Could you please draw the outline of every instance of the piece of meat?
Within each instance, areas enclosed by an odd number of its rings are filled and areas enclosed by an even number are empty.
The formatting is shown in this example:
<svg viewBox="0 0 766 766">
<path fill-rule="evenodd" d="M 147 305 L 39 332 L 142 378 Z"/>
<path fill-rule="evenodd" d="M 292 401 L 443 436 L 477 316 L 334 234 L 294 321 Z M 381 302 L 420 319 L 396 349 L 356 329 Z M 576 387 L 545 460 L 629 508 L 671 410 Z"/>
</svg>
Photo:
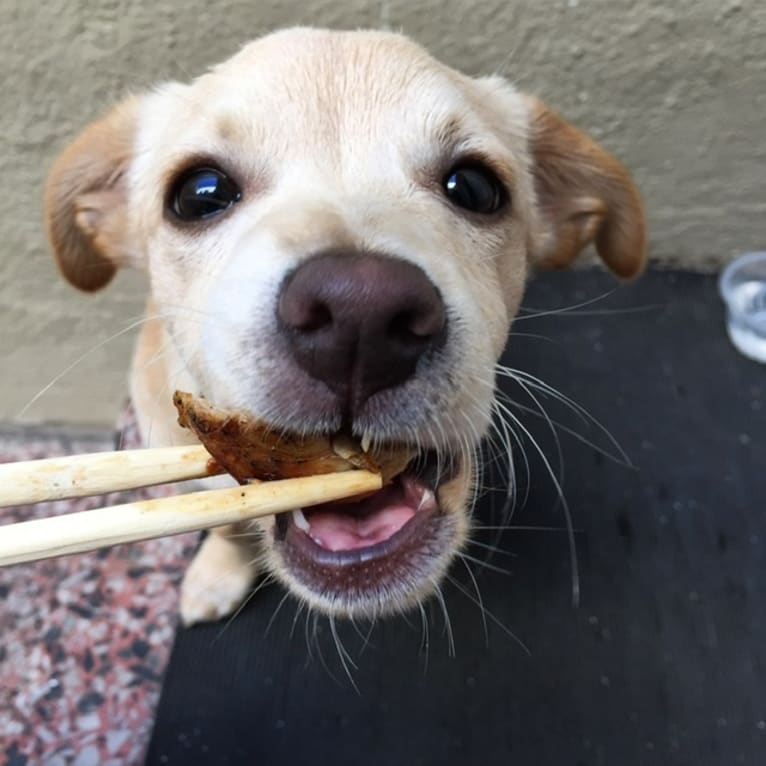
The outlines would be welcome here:
<svg viewBox="0 0 766 766">
<path fill-rule="evenodd" d="M 300 436 L 281 432 L 239 411 L 215 408 L 204 399 L 185 392 L 176 391 L 172 399 L 179 415 L 178 424 L 192 430 L 218 464 L 242 484 L 252 479 L 270 480 L 291 478 L 359 469 L 381 473 L 385 484 L 403 471 L 416 454 L 408 448 L 380 448 L 365 452 L 359 443 L 347 437 L 334 437 L 322 435 Z"/>
</svg>

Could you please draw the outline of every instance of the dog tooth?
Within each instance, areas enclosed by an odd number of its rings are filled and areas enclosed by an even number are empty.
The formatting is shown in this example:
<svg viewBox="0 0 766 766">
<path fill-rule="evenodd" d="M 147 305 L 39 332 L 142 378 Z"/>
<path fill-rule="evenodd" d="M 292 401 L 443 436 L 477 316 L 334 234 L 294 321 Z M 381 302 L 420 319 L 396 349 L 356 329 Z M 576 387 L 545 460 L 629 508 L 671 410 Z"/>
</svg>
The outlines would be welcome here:
<svg viewBox="0 0 766 766">
<path fill-rule="evenodd" d="M 364 453 L 368 453 L 371 442 L 371 436 L 369 432 L 365 430 L 362 436 L 361 441 L 361 448 Z"/>
<path fill-rule="evenodd" d="M 296 527 L 307 533 L 310 529 L 310 525 L 303 512 L 302 509 L 296 509 L 292 511 L 292 518 L 294 522 Z"/>
<path fill-rule="evenodd" d="M 420 499 L 417 509 L 419 512 L 424 506 L 429 505 L 429 506 L 435 503 L 435 496 L 433 491 L 425 487 Z"/>
</svg>

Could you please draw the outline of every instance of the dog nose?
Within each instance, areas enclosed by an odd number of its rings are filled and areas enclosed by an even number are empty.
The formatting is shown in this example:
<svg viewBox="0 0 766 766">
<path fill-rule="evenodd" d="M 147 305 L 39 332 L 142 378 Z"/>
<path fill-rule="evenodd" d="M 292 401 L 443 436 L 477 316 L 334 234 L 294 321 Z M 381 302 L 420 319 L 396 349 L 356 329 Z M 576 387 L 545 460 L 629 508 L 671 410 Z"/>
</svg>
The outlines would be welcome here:
<svg viewBox="0 0 766 766">
<path fill-rule="evenodd" d="M 310 376 L 324 383 L 341 398 L 353 414 L 376 392 L 402 384 L 414 374 L 420 359 L 443 344 L 446 336 L 446 316 L 444 304 L 438 290 L 418 266 L 400 259 L 372 253 L 332 253 L 313 256 L 288 277 L 282 288 L 277 311 L 279 322 L 295 360 Z"/>
</svg>

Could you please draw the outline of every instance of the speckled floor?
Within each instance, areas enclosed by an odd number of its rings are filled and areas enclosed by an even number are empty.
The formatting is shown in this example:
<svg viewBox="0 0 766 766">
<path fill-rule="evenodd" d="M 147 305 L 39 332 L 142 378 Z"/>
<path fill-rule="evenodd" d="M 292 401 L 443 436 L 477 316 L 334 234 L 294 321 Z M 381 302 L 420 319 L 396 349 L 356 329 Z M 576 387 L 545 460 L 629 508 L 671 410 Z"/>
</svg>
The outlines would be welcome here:
<svg viewBox="0 0 766 766">
<path fill-rule="evenodd" d="M 92 553 L 0 569 L 0 762 L 12 766 L 122 766 L 142 763 L 177 622 L 177 588 L 183 569 L 195 546 L 197 536 L 192 534 L 112 548 Z M 0 462 L 113 449 L 118 442 L 129 448 L 139 445 L 128 415 L 120 425 L 114 441 L 107 434 L 74 436 L 61 432 L 34 433 L 0 430 Z M 0 510 L 0 524 L 169 494 L 170 489 L 158 489 Z"/>
</svg>

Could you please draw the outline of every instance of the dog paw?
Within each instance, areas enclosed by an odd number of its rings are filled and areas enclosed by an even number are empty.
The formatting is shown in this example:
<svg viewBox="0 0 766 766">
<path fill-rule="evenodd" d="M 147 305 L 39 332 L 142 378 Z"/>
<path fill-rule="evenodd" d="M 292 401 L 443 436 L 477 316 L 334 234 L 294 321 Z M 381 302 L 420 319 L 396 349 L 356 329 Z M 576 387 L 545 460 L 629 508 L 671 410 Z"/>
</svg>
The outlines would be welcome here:
<svg viewBox="0 0 766 766">
<path fill-rule="evenodd" d="M 181 586 L 180 599 L 180 614 L 183 625 L 188 626 L 198 623 L 216 621 L 233 613 L 242 603 L 250 593 L 258 572 L 258 567 L 254 562 L 255 548 L 227 539 L 223 533 L 213 532 L 205 540 L 187 570 Z"/>
</svg>

